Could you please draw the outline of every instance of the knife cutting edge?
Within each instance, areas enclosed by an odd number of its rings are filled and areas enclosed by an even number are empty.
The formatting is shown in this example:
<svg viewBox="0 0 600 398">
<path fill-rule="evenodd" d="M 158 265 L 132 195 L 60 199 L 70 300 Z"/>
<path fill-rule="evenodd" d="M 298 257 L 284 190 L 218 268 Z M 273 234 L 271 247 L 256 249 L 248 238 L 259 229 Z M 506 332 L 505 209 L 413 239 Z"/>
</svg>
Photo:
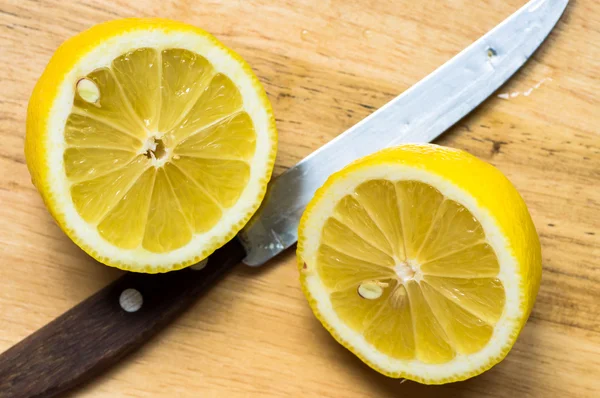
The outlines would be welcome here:
<svg viewBox="0 0 600 398">
<path fill-rule="evenodd" d="M 223 274 L 241 261 L 251 266 L 259 266 L 294 244 L 297 239 L 297 226 L 305 206 L 328 176 L 356 159 L 384 148 L 398 144 L 430 142 L 476 107 L 496 90 L 525 63 L 550 32 L 564 11 L 569 0 L 532 0 L 499 25 L 418 83 L 348 130 L 295 165 L 273 181 L 260 209 L 238 236 L 210 256 L 206 267 L 193 266 L 185 270 L 156 275 L 128 273 L 51 322 L 0 355 L 0 397 L 49 397 L 68 390 L 111 365 L 140 345 L 192 303 Z"/>
</svg>

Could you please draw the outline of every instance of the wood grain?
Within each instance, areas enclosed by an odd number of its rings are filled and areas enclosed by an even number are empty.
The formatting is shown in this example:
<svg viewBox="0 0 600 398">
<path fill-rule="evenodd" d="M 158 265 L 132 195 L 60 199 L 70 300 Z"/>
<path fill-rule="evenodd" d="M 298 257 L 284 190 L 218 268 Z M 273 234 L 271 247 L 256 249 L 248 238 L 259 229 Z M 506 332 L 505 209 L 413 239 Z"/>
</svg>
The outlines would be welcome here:
<svg viewBox="0 0 600 398">
<path fill-rule="evenodd" d="M 334 342 L 311 313 L 300 290 L 292 250 L 259 269 L 239 267 L 141 350 L 72 395 L 91 397 L 140 396 L 223 397 L 268 396 L 373 397 L 411 396 L 434 397 L 594 397 L 600 389 L 600 89 L 597 76 L 600 69 L 600 3 L 593 0 L 573 0 L 550 37 L 522 70 L 497 93 L 524 93 L 546 79 L 536 90 L 507 100 L 494 96 L 436 142 L 466 150 L 497 166 L 512 180 L 528 204 L 542 241 L 544 264 L 543 282 L 531 318 L 510 355 L 490 371 L 469 381 L 435 388 L 388 379 L 375 373 Z M 119 276 L 119 272 L 98 264 L 85 255 L 56 227 L 31 183 L 24 163 L 23 146 L 26 107 L 31 90 L 54 50 L 67 38 L 97 22 L 128 16 L 160 16 L 178 19 L 207 29 L 249 61 L 264 85 L 273 104 L 281 137 L 276 175 L 328 141 L 419 80 L 519 8 L 526 0 L 379 1 L 375 0 L 239 1 L 112 1 L 4 0 L 0 6 L 0 279 L 0 351 L 5 350 Z"/>
<path fill-rule="evenodd" d="M 246 254 L 240 242 L 234 238 L 202 262 L 182 271 L 154 275 L 129 272 L 77 305 L 0 355 L 0 397 L 22 398 L 35 397 L 54 397 L 90 380 L 94 376 L 124 359 L 126 355 L 150 340 L 153 335 L 172 322 L 204 293 L 215 285 L 221 277 L 242 261 Z"/>
</svg>

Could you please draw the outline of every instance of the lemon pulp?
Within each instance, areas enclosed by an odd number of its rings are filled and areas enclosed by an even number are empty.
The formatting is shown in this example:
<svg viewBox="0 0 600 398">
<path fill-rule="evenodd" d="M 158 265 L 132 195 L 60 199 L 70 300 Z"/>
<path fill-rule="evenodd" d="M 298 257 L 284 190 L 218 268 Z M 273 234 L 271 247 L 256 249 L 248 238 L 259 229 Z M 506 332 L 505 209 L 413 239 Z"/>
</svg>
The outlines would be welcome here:
<svg viewBox="0 0 600 398">
<path fill-rule="evenodd" d="M 316 270 L 327 291 L 334 311 L 345 324 L 360 334 L 379 351 L 393 358 L 405 360 L 415 359 L 427 364 L 442 364 L 450 361 L 458 354 L 473 354 L 487 345 L 493 334 L 495 325 L 502 315 L 505 304 L 505 290 L 498 276 L 500 269 L 497 257 L 490 245 L 479 222 L 464 206 L 443 196 L 437 189 L 423 182 L 374 179 L 362 183 L 337 203 L 331 216 L 325 221 L 317 254 Z M 381 290 L 377 297 L 364 297 L 359 293 L 360 287 L 377 283 Z"/>
<path fill-rule="evenodd" d="M 70 193 L 75 209 L 84 220 L 95 227 L 101 236 L 115 246 L 126 249 L 142 247 L 150 252 L 164 253 L 188 244 L 194 235 L 210 230 L 238 200 L 250 177 L 250 162 L 255 153 L 256 135 L 251 118 L 243 109 L 243 102 L 239 90 L 228 77 L 217 72 L 205 58 L 188 50 L 173 48 L 163 49 L 141 48 L 118 56 L 109 66 L 97 69 L 78 81 L 72 110 L 65 125 L 64 171 L 70 186 Z"/>
</svg>

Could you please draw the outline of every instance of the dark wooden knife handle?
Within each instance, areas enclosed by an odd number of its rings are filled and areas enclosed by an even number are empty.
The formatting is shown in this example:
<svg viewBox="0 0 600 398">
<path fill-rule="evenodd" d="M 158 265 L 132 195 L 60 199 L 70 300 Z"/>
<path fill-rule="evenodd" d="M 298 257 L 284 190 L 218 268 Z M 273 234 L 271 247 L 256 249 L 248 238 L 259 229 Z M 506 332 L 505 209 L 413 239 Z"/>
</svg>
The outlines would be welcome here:
<svg viewBox="0 0 600 398">
<path fill-rule="evenodd" d="M 210 256 L 206 267 L 200 270 L 187 269 L 161 274 L 148 274 L 128 273 L 57 318 L 0 355 L 0 397 L 50 397 L 66 391 L 113 364 L 140 345 L 194 301 L 200 293 L 212 285 L 223 274 L 241 261 L 245 255 L 242 245 L 235 238 Z M 120 303 L 121 295 L 126 289 L 135 289 L 143 299 L 141 307 L 135 312 L 125 312 Z M 129 305 L 125 305 L 130 311 L 135 309 L 137 293 L 133 290 L 129 290 Z"/>
</svg>

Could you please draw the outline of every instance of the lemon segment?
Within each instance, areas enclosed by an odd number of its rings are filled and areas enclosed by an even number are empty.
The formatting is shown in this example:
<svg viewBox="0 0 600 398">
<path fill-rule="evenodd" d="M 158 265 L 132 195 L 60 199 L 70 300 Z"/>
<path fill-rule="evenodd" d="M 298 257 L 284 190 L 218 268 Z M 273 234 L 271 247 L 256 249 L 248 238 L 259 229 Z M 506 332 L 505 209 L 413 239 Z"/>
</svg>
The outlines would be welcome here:
<svg viewBox="0 0 600 398">
<path fill-rule="evenodd" d="M 416 350 L 415 357 L 420 361 L 424 363 L 433 364 L 445 363 L 453 359 L 456 354 L 454 347 L 450 344 L 449 340 L 438 318 L 433 312 L 423 293 L 422 287 L 416 281 L 407 281 L 406 287 L 413 317 Z"/>
<path fill-rule="evenodd" d="M 182 49 L 167 49 L 162 51 L 161 58 L 162 62 L 161 85 L 162 96 L 160 107 L 159 131 L 171 131 L 176 126 L 196 103 L 200 96 L 211 81 L 215 73 L 213 66 L 203 57 L 191 51 Z"/>
<path fill-rule="evenodd" d="M 498 322 L 502 314 L 505 304 L 505 291 L 501 281 L 497 278 L 450 278 L 433 276 L 426 274 L 423 277 L 424 285 L 428 285 L 435 291 L 474 315 L 488 324 L 493 325 Z"/>
<path fill-rule="evenodd" d="M 183 156 L 178 159 L 173 161 L 173 165 L 182 170 L 197 184 L 204 189 L 206 193 L 218 203 L 227 208 L 236 203 L 248 181 L 250 176 L 250 168 L 248 164 L 242 161 L 235 160 L 207 159 Z"/>
<path fill-rule="evenodd" d="M 465 354 L 471 354 L 476 352 L 483 348 L 489 341 L 493 333 L 493 326 L 483 321 L 476 316 L 467 311 L 461 306 L 447 299 L 426 283 L 421 283 L 420 288 L 425 298 L 435 317 L 441 326 L 447 341 L 458 353 Z M 481 294 L 488 294 L 484 289 Z"/>
<path fill-rule="evenodd" d="M 124 248 L 133 248 L 137 247 L 141 244 L 146 230 L 150 204 L 155 184 L 156 174 L 156 169 L 153 167 L 148 167 L 127 192 L 119 201 L 103 218 L 98 224 L 98 231 L 107 241 Z M 122 228 L 122 223 L 124 219 L 128 220 L 128 228 Z"/>
<path fill-rule="evenodd" d="M 530 310 L 530 286 L 539 284 L 539 242 L 523 201 L 504 177 L 490 166 L 463 152 L 431 145 L 406 145 L 374 154 L 358 161 L 331 176 L 309 204 L 301 220 L 299 231 L 298 262 L 303 289 L 315 314 L 335 338 L 376 370 L 393 377 L 402 377 L 433 384 L 466 379 L 480 373 L 497 363 L 510 349 Z M 508 223 L 504 211 L 513 214 L 515 223 Z M 524 242 L 530 246 L 528 252 L 521 249 Z"/>
<path fill-rule="evenodd" d="M 334 210 L 334 218 L 338 220 L 342 224 L 346 226 L 363 240 L 374 247 L 391 257 L 393 256 L 394 252 L 389 242 L 383 233 L 371 218 L 367 212 L 353 196 L 347 195 L 337 205 Z"/>
<path fill-rule="evenodd" d="M 392 250 L 394 257 L 400 259 L 406 259 L 404 240 L 397 199 L 394 184 L 388 181 L 382 180 L 372 180 L 364 183 L 357 187 L 354 195 L 381 231 Z"/>
<path fill-rule="evenodd" d="M 375 347 L 381 352 L 393 358 L 402 359 L 409 359 L 414 357 L 416 348 L 415 343 L 415 336 L 411 309 L 405 286 L 398 284 L 390 283 L 389 289 L 389 295 L 387 301 L 380 304 L 380 310 L 364 330 L 365 340 Z"/>
<path fill-rule="evenodd" d="M 319 249 L 318 260 L 319 273 L 322 277 L 323 282 L 331 291 L 344 290 L 350 288 L 357 288 L 359 284 L 365 281 L 376 280 L 386 280 L 394 277 L 394 272 L 390 267 L 372 263 L 366 261 L 337 250 L 327 244 L 323 244 Z"/>
<path fill-rule="evenodd" d="M 333 248 L 340 252 L 348 255 L 353 258 L 360 260 L 366 263 L 372 263 L 392 267 L 394 263 L 394 258 L 370 244 L 353 231 L 346 225 L 332 217 L 325 222 L 322 233 L 322 240 L 323 246 L 328 246 Z"/>
<path fill-rule="evenodd" d="M 146 130 L 140 119 L 136 116 L 131 104 L 126 98 L 121 87 L 116 78 L 113 71 L 107 67 L 103 67 L 95 70 L 82 78 L 90 81 L 94 83 L 98 89 L 100 94 L 96 102 L 90 102 L 82 97 L 77 91 L 73 99 L 73 114 L 86 116 L 91 119 L 97 122 L 102 122 L 131 135 L 138 137 L 140 140 L 144 140 L 147 136 Z"/>
<path fill-rule="evenodd" d="M 434 219 L 441 204 L 444 199 L 442 194 L 432 186 L 418 181 L 400 181 L 395 183 L 397 197 L 401 214 L 402 225 L 407 258 L 416 258 L 418 253 L 427 237 Z"/>
<path fill-rule="evenodd" d="M 143 137 L 132 136 L 130 132 L 123 131 L 89 117 L 72 113 L 67 120 L 64 133 L 66 145 L 71 148 L 93 148 L 116 149 L 132 152 L 138 152 L 142 146 L 142 141 Z"/>
<path fill-rule="evenodd" d="M 464 277 L 462 278 L 492 276 L 498 275 L 500 269 L 497 257 L 493 249 L 489 243 L 481 242 L 457 251 L 443 255 L 437 258 L 421 263 L 420 269 L 424 274 L 451 277 Z"/>
<path fill-rule="evenodd" d="M 208 159 L 226 159 L 246 161 L 250 161 L 255 152 L 256 144 L 256 137 L 253 125 L 251 120 L 247 113 L 241 112 L 214 125 L 205 129 L 202 134 L 196 134 L 189 137 L 179 143 L 174 150 L 174 155 L 187 156 Z"/>
<path fill-rule="evenodd" d="M 183 212 L 188 223 L 194 233 L 203 233 L 209 230 L 216 225 L 223 214 L 223 209 L 219 203 L 208 195 L 197 182 L 191 179 L 173 164 L 166 164 L 165 169 L 168 175 L 171 185 Z"/>
<path fill-rule="evenodd" d="M 178 199 L 174 192 L 165 168 L 160 168 L 157 171 L 149 207 L 148 217 L 142 244 L 147 249 L 154 252 L 164 252 L 178 248 L 189 242 L 192 236 L 192 229 L 186 218 Z"/>
<path fill-rule="evenodd" d="M 222 74 L 216 74 L 210 81 L 208 85 L 199 98 L 184 117 L 167 134 L 168 139 L 174 143 L 178 143 L 192 135 L 216 122 L 224 119 L 242 110 L 242 99 L 240 93 L 231 80 Z"/>
<path fill-rule="evenodd" d="M 131 162 L 136 156 L 136 152 L 117 149 L 103 148 L 70 147 L 64 153 L 64 158 L 65 172 L 67 177 L 71 182 L 75 182 L 93 179 L 125 166 Z"/>
<path fill-rule="evenodd" d="M 131 105 L 137 117 L 143 124 L 148 131 L 157 131 L 157 127 L 160 116 L 161 100 L 162 102 L 161 93 L 160 81 L 162 73 L 160 62 L 160 55 L 157 50 L 150 48 L 141 48 L 122 55 L 113 60 L 111 68 L 126 98 L 129 105 Z"/>
<path fill-rule="evenodd" d="M 88 222 L 94 224 L 100 221 L 136 182 L 137 180 L 150 165 L 149 160 L 142 155 L 138 155 L 133 161 L 122 167 L 103 175 L 84 181 L 73 184 L 71 188 L 71 197 L 75 208 L 82 218 Z"/>
<path fill-rule="evenodd" d="M 440 205 L 433 220 L 428 233 L 422 245 L 417 251 L 415 259 L 420 263 L 425 263 L 432 260 L 437 259 L 447 254 L 459 251 L 483 241 L 485 237 L 481 226 L 471 213 L 461 205 L 451 200 L 444 200 Z"/>
</svg>

